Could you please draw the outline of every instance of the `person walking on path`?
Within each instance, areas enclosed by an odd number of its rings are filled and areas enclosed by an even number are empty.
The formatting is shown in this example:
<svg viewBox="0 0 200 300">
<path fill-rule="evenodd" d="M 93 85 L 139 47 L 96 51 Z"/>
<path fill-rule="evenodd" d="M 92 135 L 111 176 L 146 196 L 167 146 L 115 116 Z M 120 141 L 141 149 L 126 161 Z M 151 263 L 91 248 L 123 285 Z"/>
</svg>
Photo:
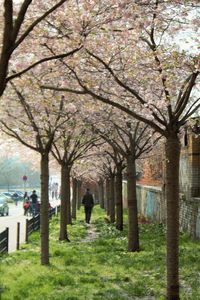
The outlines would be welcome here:
<svg viewBox="0 0 200 300">
<path fill-rule="evenodd" d="M 35 216 L 38 212 L 38 206 L 37 208 L 38 204 L 38 197 L 35 190 L 34 189 L 31 195 L 30 194 L 31 204 L 31 208 L 33 216 Z"/>
<path fill-rule="evenodd" d="M 84 196 L 83 195 L 82 204 L 84 205 L 85 211 L 85 219 L 86 223 L 88 223 L 89 225 L 91 216 L 93 205 L 94 207 L 94 200 L 92 194 L 91 195 L 90 191 L 88 187 Z"/>
<path fill-rule="evenodd" d="M 29 214 L 27 213 L 30 213 L 30 204 L 29 197 L 27 192 L 25 192 L 24 195 L 23 199 L 24 198 L 23 206 L 24 210 L 24 214 L 25 216 Z"/>
</svg>

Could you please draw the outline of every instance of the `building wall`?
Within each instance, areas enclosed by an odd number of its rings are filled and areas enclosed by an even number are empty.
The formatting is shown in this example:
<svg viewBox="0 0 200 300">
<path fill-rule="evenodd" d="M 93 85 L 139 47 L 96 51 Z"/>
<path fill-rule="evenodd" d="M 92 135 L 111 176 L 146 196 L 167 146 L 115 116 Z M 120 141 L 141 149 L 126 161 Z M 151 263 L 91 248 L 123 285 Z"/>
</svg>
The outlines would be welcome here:
<svg viewBox="0 0 200 300">
<path fill-rule="evenodd" d="M 179 181 L 180 193 L 184 194 L 187 199 L 189 199 L 191 195 L 190 186 L 191 188 L 191 170 L 188 157 L 189 157 L 188 150 L 187 148 L 182 150 L 180 158 L 180 162 Z"/>
<path fill-rule="evenodd" d="M 200 238 L 200 135 L 198 136 L 193 134 L 187 135 L 187 132 L 181 140 L 182 148 L 181 146 L 180 167 L 180 217 L 180 229 L 187 232 L 194 237 Z M 160 186 L 156 186 L 155 178 L 151 176 L 151 168 L 144 164 L 144 177 L 138 182 L 137 189 L 138 205 L 139 213 L 155 221 L 165 223 L 166 221 L 166 205 L 161 186 L 165 182 L 165 176 L 163 176 L 163 183 L 160 181 Z M 127 195 L 125 181 L 123 185 L 124 190 L 123 194 L 124 198 L 124 206 L 127 207 Z M 163 174 L 165 174 L 164 167 L 163 169 Z"/>
<path fill-rule="evenodd" d="M 137 189 L 138 209 L 140 214 L 146 217 L 154 220 L 161 223 L 165 223 L 166 217 L 166 208 L 164 200 L 164 197 L 162 197 L 162 192 L 160 187 L 150 186 L 141 185 L 137 185 Z"/>
<path fill-rule="evenodd" d="M 187 140 L 187 144 L 184 144 L 184 140 L 182 141 L 182 145 L 180 161 L 180 192 L 184 194 L 187 200 L 191 199 L 191 197 L 200 197 L 200 136 L 197 136 L 193 134 L 189 135 Z"/>
<path fill-rule="evenodd" d="M 192 133 L 188 134 L 186 131 L 181 140 L 181 144 L 180 167 L 180 193 L 184 194 L 184 195 L 188 201 L 192 197 L 200 197 L 200 135 L 196 135 Z M 159 153 L 153 156 L 149 159 L 144 160 L 143 165 L 142 171 L 143 175 L 137 183 L 144 185 L 157 186 L 161 186 L 165 182 L 164 149 L 162 149 L 162 156 L 159 151 Z M 163 175 L 156 178 L 157 173 Z"/>
<path fill-rule="evenodd" d="M 151 220 L 162 223 L 166 223 L 166 204 L 163 196 L 162 189 L 159 187 L 145 186 L 141 185 L 137 185 L 138 210 L 140 214 Z M 180 199 L 180 230 L 186 232 L 195 238 L 200 238 L 200 198 L 192 198 L 188 201 L 183 195 Z"/>
</svg>

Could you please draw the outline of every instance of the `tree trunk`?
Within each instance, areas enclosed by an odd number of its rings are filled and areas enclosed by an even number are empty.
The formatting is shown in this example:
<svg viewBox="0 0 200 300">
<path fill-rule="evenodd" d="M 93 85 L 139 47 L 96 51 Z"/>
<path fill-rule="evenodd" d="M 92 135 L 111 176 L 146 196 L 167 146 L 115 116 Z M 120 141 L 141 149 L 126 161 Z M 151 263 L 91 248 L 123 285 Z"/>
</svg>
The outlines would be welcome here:
<svg viewBox="0 0 200 300">
<path fill-rule="evenodd" d="M 116 199 L 116 227 L 117 229 L 122 231 L 123 229 L 123 205 L 122 188 L 122 174 L 121 170 L 119 170 L 116 175 L 115 185 Z"/>
<path fill-rule="evenodd" d="M 69 166 L 67 170 L 69 171 L 66 174 L 66 179 L 65 183 L 67 187 L 66 193 L 67 192 L 66 196 L 67 204 L 67 224 L 72 224 L 72 220 L 71 207 L 71 191 L 70 176 L 70 169 Z"/>
<path fill-rule="evenodd" d="M 180 148 L 180 143 L 178 138 L 175 134 L 167 138 L 165 149 L 166 155 L 166 191 L 167 213 L 167 300 L 180 300 L 179 293 L 179 170 Z"/>
<path fill-rule="evenodd" d="M 115 182 L 115 177 L 113 174 L 110 179 L 109 186 L 109 204 L 110 208 L 109 206 L 110 218 L 110 222 L 113 223 L 115 222 L 115 187 L 114 180 Z"/>
<path fill-rule="evenodd" d="M 13 44 L 12 43 L 9 39 L 11 35 L 10 32 L 7 32 L 7 34 L 4 33 L 4 37 L 2 50 L 0 60 L 0 97 L 2 96 L 4 91 L 6 87 L 6 79 L 8 72 L 9 59 L 10 59 L 12 52 L 11 47 L 12 49 Z"/>
<path fill-rule="evenodd" d="M 94 191 L 94 195 L 93 193 L 94 199 L 94 203 L 97 204 L 99 203 L 99 196 L 98 185 L 95 184 Z"/>
<path fill-rule="evenodd" d="M 139 238 L 138 217 L 137 205 L 136 186 L 136 171 L 135 160 L 132 155 L 131 155 L 127 157 L 127 189 L 128 209 L 128 251 L 132 252 L 137 251 L 139 251 Z"/>
<path fill-rule="evenodd" d="M 99 181 L 99 203 L 101 208 L 104 209 L 104 183 L 102 179 Z"/>
<path fill-rule="evenodd" d="M 41 246 L 41 264 L 44 265 L 48 265 L 49 263 L 49 220 L 48 216 L 49 212 L 49 194 L 48 190 L 49 178 L 49 154 L 47 153 L 43 153 L 45 154 L 41 154 L 41 195 L 40 216 L 40 226 Z"/>
<path fill-rule="evenodd" d="M 76 215 L 77 201 L 77 182 L 76 178 L 73 178 L 73 190 L 72 205 L 72 218 L 75 219 L 76 219 Z"/>
<path fill-rule="evenodd" d="M 62 240 L 66 240 L 69 241 L 67 231 L 67 202 L 68 188 L 66 183 L 66 179 L 68 176 L 68 168 L 66 165 L 62 165 L 61 168 L 61 202 L 60 221 L 60 231 L 59 240 L 64 241 Z"/>
<path fill-rule="evenodd" d="M 109 200 L 109 178 L 107 178 L 106 181 L 106 194 L 105 209 L 108 217 L 110 214 L 109 207 L 110 209 Z"/>
<path fill-rule="evenodd" d="M 77 182 L 77 208 L 80 209 L 81 205 L 81 187 L 82 183 L 79 179 Z"/>
</svg>

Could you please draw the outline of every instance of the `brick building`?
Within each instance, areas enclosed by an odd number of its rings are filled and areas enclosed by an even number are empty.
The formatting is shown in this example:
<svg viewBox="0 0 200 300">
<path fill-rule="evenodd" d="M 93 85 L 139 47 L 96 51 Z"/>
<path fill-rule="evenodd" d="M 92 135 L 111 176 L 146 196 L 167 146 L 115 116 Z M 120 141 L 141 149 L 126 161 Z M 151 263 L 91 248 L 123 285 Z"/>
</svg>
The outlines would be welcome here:
<svg viewBox="0 0 200 300">
<path fill-rule="evenodd" d="M 186 133 L 182 140 L 182 145 L 180 161 L 180 191 L 185 195 L 186 199 L 190 199 L 192 197 L 200 197 L 200 135 L 190 134 Z"/>
<path fill-rule="evenodd" d="M 200 127 L 198 127 L 196 132 L 185 132 L 181 140 L 182 149 L 181 147 L 180 166 L 180 229 L 189 233 L 193 238 L 200 238 L 200 133 Z M 149 218 L 151 218 L 157 221 L 165 223 L 166 217 L 166 205 L 163 190 L 163 184 L 164 178 L 156 179 L 151 170 L 151 166 L 149 166 L 147 162 L 144 166 L 143 178 L 138 183 L 137 191 L 138 201 L 138 205 L 140 213 Z M 162 161 L 162 157 L 160 157 L 158 165 Z M 158 160 L 158 156 L 155 158 Z"/>
</svg>

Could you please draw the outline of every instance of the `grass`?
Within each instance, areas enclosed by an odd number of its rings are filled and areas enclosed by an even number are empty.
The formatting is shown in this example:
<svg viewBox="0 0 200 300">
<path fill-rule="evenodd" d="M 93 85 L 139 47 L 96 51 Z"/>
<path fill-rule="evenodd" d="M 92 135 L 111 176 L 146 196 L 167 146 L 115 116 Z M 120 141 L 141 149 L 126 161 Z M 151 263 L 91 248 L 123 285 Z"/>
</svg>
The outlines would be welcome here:
<svg viewBox="0 0 200 300">
<path fill-rule="evenodd" d="M 126 225 L 124 232 L 117 231 L 113 225 L 104 223 L 104 212 L 97 207 L 95 207 L 92 219 L 99 234 L 96 240 L 89 242 L 82 242 L 87 234 L 87 228 L 83 221 L 83 211 L 78 213 L 78 221 L 74 222 L 74 225 L 69 226 L 69 235 L 72 243 L 58 242 L 59 221 L 55 217 L 51 223 L 50 246 L 50 260 L 51 264 L 48 266 L 40 266 L 39 232 L 31 235 L 29 244 L 23 246 L 22 250 L 9 255 L 1 257 L 1 300 L 85 300 L 110 300 L 149 299 L 164 300 L 166 271 L 165 266 L 165 228 L 158 224 L 144 224 L 140 226 L 141 247 L 141 251 L 136 253 L 131 253 L 127 252 L 127 230 Z M 200 299 L 200 242 L 190 240 L 186 235 L 181 235 L 180 260 L 180 268 L 181 300 L 196 300 Z"/>
</svg>

